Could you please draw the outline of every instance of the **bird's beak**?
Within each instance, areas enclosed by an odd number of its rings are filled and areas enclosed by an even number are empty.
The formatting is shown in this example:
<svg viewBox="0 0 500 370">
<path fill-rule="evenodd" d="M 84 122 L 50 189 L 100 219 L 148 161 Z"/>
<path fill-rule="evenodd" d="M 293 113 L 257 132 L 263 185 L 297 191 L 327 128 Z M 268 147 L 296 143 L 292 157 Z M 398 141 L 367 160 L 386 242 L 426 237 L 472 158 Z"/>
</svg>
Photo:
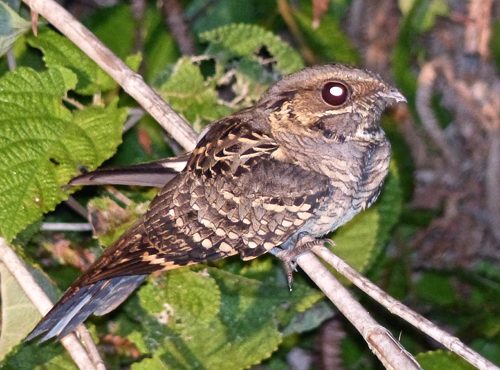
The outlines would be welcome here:
<svg viewBox="0 0 500 370">
<path fill-rule="evenodd" d="M 396 89 L 394 88 L 390 88 L 387 90 L 378 92 L 377 95 L 385 99 L 394 101 L 395 102 L 407 102 L 406 98 Z"/>
</svg>

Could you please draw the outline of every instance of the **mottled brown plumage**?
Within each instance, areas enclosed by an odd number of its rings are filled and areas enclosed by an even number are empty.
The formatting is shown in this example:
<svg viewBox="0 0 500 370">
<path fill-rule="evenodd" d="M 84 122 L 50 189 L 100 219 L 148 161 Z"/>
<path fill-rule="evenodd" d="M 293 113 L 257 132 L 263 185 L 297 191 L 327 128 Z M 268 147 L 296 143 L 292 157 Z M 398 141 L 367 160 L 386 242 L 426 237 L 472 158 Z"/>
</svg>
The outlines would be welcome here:
<svg viewBox="0 0 500 370">
<path fill-rule="evenodd" d="M 246 261 L 269 251 L 286 258 L 288 270 L 290 260 L 294 257 L 293 248 L 301 235 L 320 237 L 348 221 L 361 210 L 369 206 L 378 196 L 389 166 L 390 145 L 378 123 L 381 113 L 389 102 L 405 100 L 401 94 L 372 73 L 340 65 L 324 65 L 303 70 L 286 77 L 270 88 L 254 106 L 211 124 L 188 159 L 185 168 L 177 175 L 170 170 L 163 171 L 165 163 L 148 165 L 156 177 L 150 182 L 157 185 L 164 173 L 165 179 L 173 177 L 159 192 L 145 215 L 101 256 L 74 284 L 31 334 L 29 339 L 47 331 L 43 340 L 56 336 L 61 337 L 67 334 L 92 313 L 103 314 L 115 308 L 151 273 L 238 254 Z M 80 185 L 99 177 L 97 171 L 73 182 Z M 293 250 L 284 255 L 280 250 Z M 107 176 L 114 171 L 100 172 Z"/>
</svg>

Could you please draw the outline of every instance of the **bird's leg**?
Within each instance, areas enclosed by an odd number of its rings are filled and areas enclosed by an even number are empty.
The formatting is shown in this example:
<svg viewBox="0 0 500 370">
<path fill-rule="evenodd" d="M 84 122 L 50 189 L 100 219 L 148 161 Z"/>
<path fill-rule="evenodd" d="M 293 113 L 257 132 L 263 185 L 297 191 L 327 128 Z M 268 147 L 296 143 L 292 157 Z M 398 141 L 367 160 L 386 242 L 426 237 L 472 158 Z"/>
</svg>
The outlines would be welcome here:
<svg viewBox="0 0 500 370">
<path fill-rule="evenodd" d="M 334 242 L 329 239 L 317 239 L 313 237 L 309 234 L 304 234 L 300 233 L 298 237 L 297 241 L 292 249 L 282 249 L 274 248 L 270 252 L 280 259 L 284 264 L 285 270 L 289 284 L 290 290 L 292 290 L 293 276 L 293 271 L 297 271 L 296 268 L 297 264 L 296 261 L 297 257 L 304 253 L 308 252 L 312 247 L 319 245 L 323 246 L 327 243 L 333 246 Z"/>
</svg>

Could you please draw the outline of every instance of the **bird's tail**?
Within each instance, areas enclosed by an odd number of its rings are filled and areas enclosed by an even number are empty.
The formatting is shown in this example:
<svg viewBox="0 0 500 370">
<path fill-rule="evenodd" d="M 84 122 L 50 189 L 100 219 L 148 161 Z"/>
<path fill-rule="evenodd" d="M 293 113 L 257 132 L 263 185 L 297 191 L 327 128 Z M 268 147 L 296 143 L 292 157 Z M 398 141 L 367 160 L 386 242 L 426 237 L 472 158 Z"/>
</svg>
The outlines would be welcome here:
<svg viewBox="0 0 500 370">
<path fill-rule="evenodd" d="M 40 342 L 43 342 L 53 337 L 57 337 L 58 340 L 75 330 L 77 326 L 93 313 L 97 315 L 102 315 L 114 309 L 128 297 L 143 281 L 147 275 L 133 275 L 131 276 L 123 276 L 101 281 L 95 284 L 77 288 L 70 288 L 63 297 L 49 312 L 29 335 L 26 339 L 28 341 L 44 333 L 46 333 Z"/>
<path fill-rule="evenodd" d="M 139 271 L 132 269 L 127 273 L 125 266 L 129 256 L 135 252 L 146 249 L 150 244 L 143 226 L 143 220 L 139 220 L 136 224 L 129 229 L 120 239 L 107 249 L 95 263 L 75 282 L 28 336 L 26 341 L 45 333 L 41 341 L 42 342 L 53 337 L 62 338 L 71 332 L 91 314 L 102 315 L 108 313 L 124 301 L 144 280 L 151 271 Z"/>
</svg>

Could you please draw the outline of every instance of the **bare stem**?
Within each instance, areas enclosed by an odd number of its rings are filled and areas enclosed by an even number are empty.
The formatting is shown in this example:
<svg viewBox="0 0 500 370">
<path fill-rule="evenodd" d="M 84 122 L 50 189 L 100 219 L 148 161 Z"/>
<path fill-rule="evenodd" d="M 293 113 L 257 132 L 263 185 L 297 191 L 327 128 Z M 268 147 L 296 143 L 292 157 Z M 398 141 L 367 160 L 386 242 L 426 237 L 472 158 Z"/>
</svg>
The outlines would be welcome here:
<svg viewBox="0 0 500 370">
<path fill-rule="evenodd" d="M 92 231 L 91 225 L 88 223 L 57 223 L 47 222 L 42 224 L 40 230 L 47 231 L 75 231 L 79 232 L 86 231 Z"/>
<path fill-rule="evenodd" d="M 476 367 L 481 370 L 500 370 L 500 368 L 495 365 L 462 343 L 458 338 L 453 336 L 442 330 L 425 318 L 421 316 L 387 294 L 374 284 L 351 267 L 344 261 L 332 253 L 328 248 L 321 246 L 316 246 L 311 250 L 336 269 L 337 271 L 348 279 L 360 289 L 386 308 L 392 313 L 402 318 L 446 347 L 457 354 Z"/>
<path fill-rule="evenodd" d="M 368 344 L 371 350 L 388 369 L 399 369 L 412 370 L 421 368 L 415 360 L 401 345 L 392 335 L 387 329 L 379 325 L 353 296 L 349 292 L 312 253 L 305 253 L 297 258 L 297 263 L 318 286 L 361 334 Z"/>
<path fill-rule="evenodd" d="M 17 254 L 8 246 L 5 239 L 0 238 L 0 259 L 21 286 L 26 295 L 27 295 L 42 315 L 44 315 L 52 308 L 53 304 L 45 293 L 40 287 Z M 83 370 L 92 370 L 96 368 L 88 353 L 78 340 L 75 334 L 72 333 L 60 340 L 79 368 Z M 89 345 L 94 347 L 93 352 L 99 354 L 93 343 Z"/>
</svg>

